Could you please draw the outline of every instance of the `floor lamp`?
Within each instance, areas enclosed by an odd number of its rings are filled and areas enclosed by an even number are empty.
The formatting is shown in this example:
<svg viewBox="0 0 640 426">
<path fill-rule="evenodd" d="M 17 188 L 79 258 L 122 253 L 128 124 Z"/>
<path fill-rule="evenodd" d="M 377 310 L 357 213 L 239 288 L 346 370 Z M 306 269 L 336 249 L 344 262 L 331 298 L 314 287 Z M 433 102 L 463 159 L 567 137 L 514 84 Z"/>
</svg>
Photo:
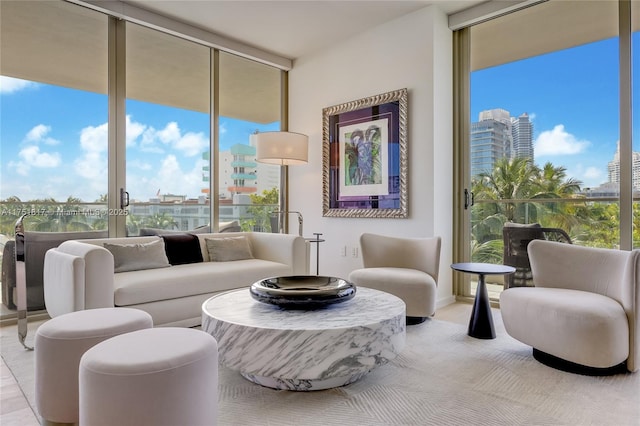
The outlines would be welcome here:
<svg viewBox="0 0 640 426">
<path fill-rule="evenodd" d="M 258 132 L 251 135 L 252 145 L 256 146 L 256 161 L 261 163 L 272 164 L 281 166 L 280 175 L 280 204 L 278 213 L 279 232 L 284 233 L 285 227 L 284 225 L 287 220 L 289 214 L 295 214 L 298 216 L 299 228 L 299 235 L 303 236 L 303 220 L 301 212 L 287 211 L 286 199 L 286 195 L 288 191 L 287 182 L 288 165 L 293 165 L 306 164 L 308 161 L 308 136 L 299 133 L 276 131 L 271 132 Z"/>
</svg>

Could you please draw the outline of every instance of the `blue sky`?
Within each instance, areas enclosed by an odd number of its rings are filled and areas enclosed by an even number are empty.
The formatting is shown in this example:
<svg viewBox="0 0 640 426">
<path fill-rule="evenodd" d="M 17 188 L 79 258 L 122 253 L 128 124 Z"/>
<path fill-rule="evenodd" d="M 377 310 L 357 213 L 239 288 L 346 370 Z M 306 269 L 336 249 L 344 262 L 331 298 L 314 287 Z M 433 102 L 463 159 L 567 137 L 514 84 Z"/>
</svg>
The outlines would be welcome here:
<svg viewBox="0 0 640 426">
<path fill-rule="evenodd" d="M 53 86 L 0 77 L 0 171 L 1 175 L 0 200 L 16 194 L 22 200 L 51 197 L 61 201 L 72 195 L 86 201 L 93 201 L 107 192 L 107 95 L 84 92 Z M 198 197 L 207 184 L 202 182 L 202 169 L 206 164 L 201 154 L 209 149 L 209 119 L 207 114 L 136 101 L 127 101 L 127 187 L 132 199 L 146 201 L 160 192 Z M 278 130 L 279 122 L 262 125 L 229 118 L 220 118 L 220 149 L 225 150 L 237 143 L 248 144 L 250 134 L 256 131 Z"/>
<path fill-rule="evenodd" d="M 585 187 L 593 187 L 607 181 L 607 163 L 613 159 L 619 139 L 618 54 L 618 42 L 615 38 L 518 61 L 508 64 L 474 72 L 471 79 L 471 119 L 477 122 L 479 111 L 497 108 L 506 109 L 514 117 L 526 112 L 534 122 L 534 161 L 541 166 L 547 162 L 567 168 L 568 175 L 582 181 Z M 633 119 L 636 124 L 634 129 L 635 151 L 639 151 L 640 108 L 636 108 Z M 634 60 L 634 80 L 639 82 L 640 56 L 636 54 Z M 639 95 L 640 91 L 636 88 L 633 98 L 635 105 L 640 105 Z M 640 35 L 634 33 L 634 45 L 640 44 Z"/>
<path fill-rule="evenodd" d="M 471 117 L 475 122 L 481 110 L 503 108 L 515 116 L 527 112 L 534 123 L 535 162 L 541 165 L 548 161 L 567 168 L 568 175 L 582 181 L 585 187 L 593 187 L 607 181 L 607 163 L 613 159 L 618 139 L 618 63 L 617 40 L 613 39 L 474 72 L 471 81 Z M 0 77 L 0 200 L 16 194 L 23 200 L 51 197 L 61 201 L 72 195 L 91 202 L 107 192 L 107 97 L 103 95 Z M 127 107 L 127 189 L 133 199 L 148 200 L 159 191 L 197 197 L 203 187 L 202 168 L 205 164 L 201 154 L 209 148 L 208 118 L 206 114 L 128 100 Z M 222 117 L 220 133 L 222 151 L 237 143 L 248 143 L 248 136 L 255 131 L 278 130 L 279 124 L 260 125 Z M 640 54 L 634 57 L 635 81 L 640 81 Z M 640 107 L 635 109 L 634 122 L 640 124 Z M 634 139 L 640 141 L 639 125 L 635 124 Z M 637 87 L 634 96 L 635 105 L 640 105 Z M 639 45 L 640 35 L 635 33 L 634 44 Z M 637 141 L 634 150 L 640 151 Z"/>
</svg>

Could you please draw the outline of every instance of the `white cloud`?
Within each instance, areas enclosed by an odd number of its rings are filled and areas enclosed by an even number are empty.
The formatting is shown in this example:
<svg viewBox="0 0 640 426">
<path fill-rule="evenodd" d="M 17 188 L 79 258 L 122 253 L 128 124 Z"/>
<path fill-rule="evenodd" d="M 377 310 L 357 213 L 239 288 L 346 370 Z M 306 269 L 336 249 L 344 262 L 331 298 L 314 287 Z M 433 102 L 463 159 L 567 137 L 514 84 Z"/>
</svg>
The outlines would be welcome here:
<svg viewBox="0 0 640 426">
<path fill-rule="evenodd" d="M 536 139 L 534 143 L 534 152 L 537 157 L 541 156 L 564 155 L 572 155 L 582 153 L 591 143 L 585 140 L 579 140 L 573 135 L 565 131 L 564 125 L 560 124 L 555 126 L 553 130 L 543 131 Z"/>
<path fill-rule="evenodd" d="M 108 124 L 105 123 L 98 126 L 87 126 L 81 130 L 80 139 L 80 145 L 82 150 L 86 152 L 96 152 L 94 153 L 105 152 L 108 150 Z"/>
<path fill-rule="evenodd" d="M 61 142 L 55 139 L 46 136 L 51 132 L 51 127 L 43 124 L 39 124 L 34 127 L 26 134 L 25 139 L 26 142 L 37 143 L 44 143 L 48 145 L 57 145 Z"/>
<path fill-rule="evenodd" d="M 152 127 L 147 127 L 141 135 L 140 150 L 144 152 L 161 153 L 165 152 L 164 148 L 165 146 L 181 152 L 183 156 L 192 157 L 198 155 L 207 149 L 210 140 L 202 133 L 195 133 L 189 132 L 183 135 L 177 123 L 171 122 L 166 125 L 164 129 L 158 130 Z"/>
<path fill-rule="evenodd" d="M 39 146 L 34 145 L 23 148 L 18 154 L 21 161 L 8 163 L 9 167 L 15 170 L 19 174 L 26 177 L 32 167 L 39 168 L 53 168 L 58 167 L 61 163 L 61 157 L 59 153 L 53 153 L 41 152 Z"/>
<path fill-rule="evenodd" d="M 41 140 L 46 134 L 50 132 L 51 128 L 52 127 L 40 124 L 31 129 L 26 135 L 25 140 L 31 142 L 37 142 Z"/>
<path fill-rule="evenodd" d="M 604 173 L 601 169 L 594 167 L 588 167 L 583 174 L 584 178 L 589 180 L 600 179 L 604 177 Z"/>
<path fill-rule="evenodd" d="M 147 128 L 146 125 L 136 122 L 132 120 L 130 115 L 126 115 L 126 145 L 127 147 L 135 145 L 135 141 L 141 134 L 142 136 Z"/>
<path fill-rule="evenodd" d="M 176 122 L 169 122 L 163 130 L 157 131 L 156 135 L 161 142 L 165 144 L 175 143 L 177 141 L 181 138 L 181 132 Z"/>
<path fill-rule="evenodd" d="M 190 169 L 180 165 L 178 158 L 172 154 L 167 156 L 155 167 L 151 173 L 147 170 L 142 174 L 136 174 L 134 170 L 130 170 L 130 172 L 127 176 L 127 181 L 128 189 L 131 194 L 132 199 L 145 200 L 154 197 L 158 189 L 163 193 L 169 193 L 192 196 L 201 192 L 201 190 L 206 184 L 202 182 L 202 168 L 206 162 L 201 159 L 194 160 L 192 168 Z"/>
<path fill-rule="evenodd" d="M 30 146 L 20 150 L 19 157 L 23 159 L 30 165 L 34 167 L 43 168 L 48 168 L 57 167 L 61 162 L 61 158 L 59 153 L 52 153 L 40 152 L 39 146 Z"/>
<path fill-rule="evenodd" d="M 4 76 L 0 76 L 0 94 L 9 94 L 14 93 L 20 91 L 24 89 L 33 88 L 37 87 L 37 84 L 33 82 L 14 78 Z"/>
<path fill-rule="evenodd" d="M 81 157 L 77 158 L 74 163 L 75 167 L 75 173 L 85 179 L 96 181 L 107 182 L 107 158 L 99 152 L 93 151 L 89 151 L 84 153 Z"/>
<path fill-rule="evenodd" d="M 527 115 L 529 115 L 529 119 L 532 123 L 536 118 L 536 113 L 531 113 Z"/>
<path fill-rule="evenodd" d="M 600 167 L 591 165 L 586 165 L 580 162 L 574 163 L 568 160 L 567 169 L 567 176 L 572 177 L 582 182 L 582 188 L 595 187 L 606 181 L 606 170 L 604 170 Z"/>
<path fill-rule="evenodd" d="M 152 166 L 150 163 L 146 162 L 136 159 L 137 160 L 127 161 L 127 168 L 130 169 L 135 169 L 145 171 L 152 170 Z"/>
<path fill-rule="evenodd" d="M 101 186 L 102 190 L 98 192 L 104 194 L 108 175 L 107 164 L 108 140 L 108 123 L 104 123 L 97 126 L 88 126 L 82 129 L 80 133 L 80 143 L 81 155 L 75 159 L 74 164 L 75 173 L 83 179 L 83 186 L 90 186 L 92 187 Z"/>
<path fill-rule="evenodd" d="M 205 151 L 208 146 L 209 140 L 201 133 L 195 133 L 189 132 L 176 141 L 175 148 L 183 152 L 185 156 L 191 157 L 195 156 Z"/>
</svg>

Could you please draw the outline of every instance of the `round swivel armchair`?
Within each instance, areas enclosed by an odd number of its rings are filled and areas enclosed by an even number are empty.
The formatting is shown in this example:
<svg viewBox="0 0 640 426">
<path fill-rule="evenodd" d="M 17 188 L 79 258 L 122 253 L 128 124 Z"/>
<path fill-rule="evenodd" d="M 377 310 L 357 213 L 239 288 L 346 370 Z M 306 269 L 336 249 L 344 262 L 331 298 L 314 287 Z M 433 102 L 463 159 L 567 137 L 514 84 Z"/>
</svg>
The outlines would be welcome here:
<svg viewBox="0 0 640 426">
<path fill-rule="evenodd" d="M 441 237 L 423 238 L 404 238 L 365 233 L 360 236 L 360 245 L 364 268 L 352 271 L 349 276 L 349 280 L 359 286 L 371 288 L 387 292 L 396 296 L 403 300 L 406 305 L 406 319 L 408 325 L 421 323 L 434 314 L 436 307 L 436 298 L 441 246 Z"/>
</svg>

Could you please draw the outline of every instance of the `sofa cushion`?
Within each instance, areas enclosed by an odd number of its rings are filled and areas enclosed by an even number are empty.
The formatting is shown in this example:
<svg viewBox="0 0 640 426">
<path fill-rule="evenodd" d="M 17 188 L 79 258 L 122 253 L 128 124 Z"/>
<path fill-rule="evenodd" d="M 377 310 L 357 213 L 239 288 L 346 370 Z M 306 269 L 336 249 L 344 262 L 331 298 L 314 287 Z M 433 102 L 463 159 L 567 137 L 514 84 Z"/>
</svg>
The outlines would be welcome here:
<svg viewBox="0 0 640 426">
<path fill-rule="evenodd" d="M 195 295 L 216 293 L 222 291 L 246 287 L 267 277 L 286 275 L 291 275 L 293 271 L 290 265 L 258 259 L 250 259 L 233 262 L 206 262 L 172 266 L 171 268 L 139 271 L 131 271 L 114 275 L 114 285 L 115 289 L 114 300 L 116 306 L 125 306 L 186 297 Z"/>
<path fill-rule="evenodd" d="M 114 258 L 114 272 L 118 273 L 121 272 L 162 268 L 169 267 L 170 265 L 166 254 L 163 240 L 159 238 L 148 243 L 120 244 L 104 243 L 104 247 L 111 252 Z"/>
<path fill-rule="evenodd" d="M 222 262 L 244 260 L 254 258 L 251 249 L 250 242 L 246 236 L 240 236 L 236 237 L 216 238 L 206 238 L 206 244 L 210 261 L 215 262 Z"/>
<path fill-rule="evenodd" d="M 181 233 L 179 234 L 172 234 L 162 235 L 162 239 L 164 240 L 165 250 L 168 260 L 171 265 L 176 265 L 202 262 L 203 258 L 198 237 L 188 233 Z"/>
</svg>

